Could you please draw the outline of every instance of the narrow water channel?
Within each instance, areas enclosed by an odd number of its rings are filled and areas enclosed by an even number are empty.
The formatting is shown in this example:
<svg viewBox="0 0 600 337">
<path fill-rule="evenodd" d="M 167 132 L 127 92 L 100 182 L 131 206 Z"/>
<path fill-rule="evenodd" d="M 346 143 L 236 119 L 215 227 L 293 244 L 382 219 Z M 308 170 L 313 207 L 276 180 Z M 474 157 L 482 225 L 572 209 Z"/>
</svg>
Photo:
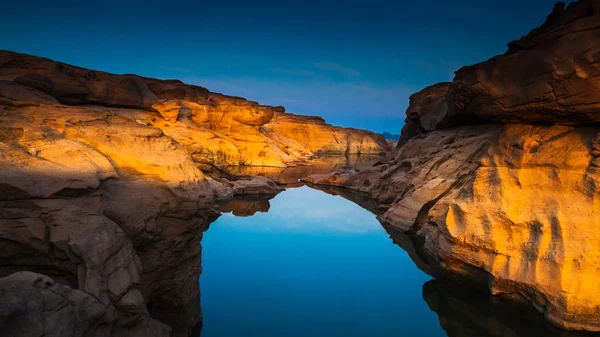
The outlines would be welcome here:
<svg viewBox="0 0 600 337">
<path fill-rule="evenodd" d="M 436 314 L 430 310 L 422 295 L 423 284 L 431 278 L 418 269 L 406 253 L 395 245 L 372 213 L 345 199 L 305 187 L 287 190 L 271 200 L 269 212 L 258 212 L 249 218 L 225 214 L 210 226 L 203 239 L 203 273 L 201 277 L 201 300 L 204 319 L 202 337 L 241 336 L 387 336 L 413 332 L 422 336 L 446 336 L 440 325 Z"/>
<path fill-rule="evenodd" d="M 408 336 L 431 337 L 599 337 L 599 335 L 565 331 L 548 324 L 539 313 L 507 303 L 464 286 L 435 280 L 419 269 L 404 248 L 411 252 L 412 258 L 419 259 L 407 238 L 391 230 L 386 231 L 373 214 L 347 199 L 304 186 L 287 190 L 270 200 L 233 200 L 224 207 L 225 214 L 210 226 L 202 241 L 202 274 L 200 278 L 201 304 L 203 315 L 202 337 L 309 337 Z"/>
</svg>

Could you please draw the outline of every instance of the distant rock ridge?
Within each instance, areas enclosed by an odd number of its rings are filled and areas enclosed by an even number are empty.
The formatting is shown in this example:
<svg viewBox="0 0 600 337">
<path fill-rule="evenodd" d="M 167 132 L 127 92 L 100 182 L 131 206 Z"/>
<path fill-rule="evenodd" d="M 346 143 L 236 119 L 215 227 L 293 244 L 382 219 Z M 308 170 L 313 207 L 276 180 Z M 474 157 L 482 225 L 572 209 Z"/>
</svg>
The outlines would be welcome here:
<svg viewBox="0 0 600 337">
<path fill-rule="evenodd" d="M 544 24 L 519 40 L 510 43 L 508 52 L 481 63 L 459 69 L 452 82 L 433 85 L 411 96 L 406 121 L 394 159 L 358 173 L 313 176 L 308 180 L 316 184 L 339 186 L 363 192 L 378 201 L 385 213 L 379 216 L 383 224 L 415 243 L 418 259 L 428 265 L 424 270 L 439 278 L 451 278 L 465 284 L 484 288 L 494 295 L 525 303 L 537 309 L 549 321 L 565 329 L 600 331 L 600 296 L 596 287 L 600 278 L 600 0 L 581 0 L 568 5 L 559 2 Z"/>
<path fill-rule="evenodd" d="M 0 103 L 11 108 L 30 108 L 29 114 L 40 114 L 39 110 L 58 110 L 63 108 L 89 106 L 104 107 L 107 113 L 115 114 L 161 130 L 168 136 L 183 145 L 197 163 L 205 168 L 232 165 L 285 166 L 304 160 L 317 153 L 376 153 L 388 151 L 389 147 L 382 136 L 368 131 L 331 126 L 319 117 L 304 116 L 285 113 L 285 108 L 262 105 L 243 98 L 214 93 L 203 87 L 185 84 L 177 80 L 161 80 L 133 75 L 118 75 L 76 67 L 48 59 L 0 50 Z"/>
<path fill-rule="evenodd" d="M 389 132 L 384 132 L 382 134 L 386 140 L 390 140 L 397 141 L 399 140 L 400 136 L 399 134 L 393 134 Z"/>
</svg>

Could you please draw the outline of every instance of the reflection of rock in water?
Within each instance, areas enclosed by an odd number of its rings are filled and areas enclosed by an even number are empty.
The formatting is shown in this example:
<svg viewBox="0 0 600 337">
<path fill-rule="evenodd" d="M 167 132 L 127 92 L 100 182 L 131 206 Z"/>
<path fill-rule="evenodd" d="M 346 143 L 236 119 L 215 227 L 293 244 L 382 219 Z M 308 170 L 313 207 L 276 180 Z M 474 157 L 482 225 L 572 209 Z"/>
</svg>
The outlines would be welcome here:
<svg viewBox="0 0 600 337">
<path fill-rule="evenodd" d="M 386 210 L 374 200 L 370 198 L 366 194 L 352 190 L 331 186 L 321 185 L 317 185 L 306 183 L 306 186 L 321 191 L 330 195 L 339 196 L 352 202 L 376 215 L 382 214 Z"/>
<path fill-rule="evenodd" d="M 384 228 L 394 243 L 406 251 L 418 268 L 439 279 L 427 282 L 423 288 L 423 298 L 428 304 L 431 310 L 437 313 L 442 327 L 450 337 L 600 337 L 599 333 L 585 333 L 561 330 L 544 321 L 543 315 L 530 308 L 516 304 L 514 300 L 510 301 L 500 295 L 492 296 L 481 290 L 471 288 L 474 284 L 465 279 L 453 278 L 454 282 L 449 280 L 452 275 L 431 267 L 436 265 L 435 261 L 430 261 L 424 250 L 428 249 L 416 236 L 408 234 L 388 225 L 382 224 Z M 349 189 L 329 186 L 308 184 L 309 187 L 320 190 L 331 195 L 338 195 L 353 202 L 379 216 L 385 211 L 375 202 L 365 194 Z"/>
<path fill-rule="evenodd" d="M 302 185 L 298 180 L 316 174 L 324 174 L 334 172 L 342 172 L 349 169 L 361 171 L 362 170 L 371 167 L 376 163 L 384 158 L 382 155 L 358 155 L 332 156 L 323 156 L 306 163 L 310 165 L 304 165 L 289 167 L 269 167 L 247 166 L 232 166 L 224 168 L 220 175 L 231 180 L 235 177 L 248 176 L 263 176 L 271 179 L 277 183 L 289 187 L 297 187 Z"/>
<path fill-rule="evenodd" d="M 515 307 L 514 302 L 509 302 L 496 296 L 491 296 L 481 292 L 467 289 L 463 286 L 437 280 L 431 280 L 423 285 L 423 297 L 431 309 L 439 316 L 440 324 L 449 337 L 598 337 L 600 334 L 568 331 L 559 329 L 545 322 L 542 315 L 530 308 L 524 307 Z"/>
<path fill-rule="evenodd" d="M 219 204 L 219 211 L 225 213 L 231 212 L 233 215 L 243 217 L 252 216 L 259 212 L 265 213 L 269 211 L 270 207 L 269 201 L 272 197 L 270 196 L 265 198 L 257 197 L 240 197 L 233 199 L 228 200 L 223 202 Z"/>
<path fill-rule="evenodd" d="M 185 85 L 178 81 L 163 81 L 131 75 L 116 75 L 75 67 L 45 59 L 4 51 L 0 51 L 0 202 L 0 335 L 82 336 L 92 336 L 164 336 L 172 328 L 172 336 L 183 336 L 200 321 L 198 278 L 200 273 L 201 235 L 215 218 L 214 199 L 243 194 L 277 194 L 282 190 L 271 180 L 261 177 L 216 181 L 208 178 L 200 169 L 217 169 L 225 165 L 259 165 L 286 166 L 320 152 L 345 153 L 377 153 L 389 149 L 382 136 L 366 131 L 333 127 L 320 118 L 287 114 L 282 107 L 263 106 L 241 98 L 212 93 L 205 88 Z M 245 207 L 248 214 L 268 207 L 261 203 Z"/>
</svg>

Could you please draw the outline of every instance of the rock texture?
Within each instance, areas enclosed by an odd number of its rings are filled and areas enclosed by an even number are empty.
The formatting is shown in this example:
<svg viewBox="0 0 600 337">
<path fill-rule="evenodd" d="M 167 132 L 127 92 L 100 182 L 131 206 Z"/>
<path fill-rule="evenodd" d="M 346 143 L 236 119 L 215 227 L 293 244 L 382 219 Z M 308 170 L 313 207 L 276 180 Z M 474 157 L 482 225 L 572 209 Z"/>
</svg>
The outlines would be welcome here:
<svg viewBox="0 0 600 337">
<path fill-rule="evenodd" d="M 371 167 L 376 163 L 385 160 L 390 155 L 389 153 L 384 156 L 378 155 L 356 155 L 334 156 L 321 156 L 310 161 L 310 165 L 299 165 L 285 168 L 271 167 L 241 166 L 231 167 L 225 168 L 222 174 L 225 178 L 236 180 L 258 176 L 268 178 L 279 185 L 287 187 L 298 187 L 304 185 L 300 180 L 316 174 L 327 174 L 332 172 L 336 172 L 340 173 L 349 170 L 360 171 Z"/>
<path fill-rule="evenodd" d="M 273 119 L 265 126 L 265 130 L 294 140 L 303 148 L 315 154 L 376 154 L 385 152 L 388 146 L 383 135 L 373 133 L 368 131 L 355 129 L 348 129 L 336 127 L 326 124 L 322 118 L 302 116 L 281 112 L 275 112 Z"/>
<path fill-rule="evenodd" d="M 401 141 L 406 142 L 410 137 L 420 134 L 433 131 L 440 128 L 449 122 L 448 113 L 448 105 L 446 99 L 450 83 L 442 82 L 428 87 L 417 93 L 410 96 L 410 103 L 406 112 L 407 120 L 411 123 L 406 123 L 402 133 Z"/>
<path fill-rule="evenodd" d="M 171 331 L 168 327 L 145 332 L 145 327 L 163 326 L 156 318 L 171 326 L 173 335 L 183 335 L 200 319 L 197 277 L 200 272 L 200 248 L 198 244 L 203 231 L 217 214 L 212 209 L 213 191 L 210 179 L 205 177 L 182 146 L 159 130 L 112 113 L 110 109 L 89 107 L 63 107 L 54 111 L 44 106 L 31 106 L 3 112 L 0 116 L 3 140 L 0 145 L 0 272 L 4 275 L 23 270 L 31 270 L 52 277 L 55 281 L 93 296 L 103 308 L 102 324 L 82 335 L 90 336 L 109 326 L 107 335 L 150 335 Z M 46 297 L 37 297 L 45 307 Z M 179 317 L 168 317 L 174 313 L 186 314 Z"/>
<path fill-rule="evenodd" d="M 596 124 L 600 121 L 600 66 L 600 9 L 597 0 L 583 0 L 572 3 L 565 9 L 565 3 L 559 2 L 542 26 L 533 30 L 527 35 L 518 40 L 510 42 L 507 53 L 478 64 L 459 69 L 452 83 L 438 83 L 411 96 L 407 116 L 399 144 L 401 146 L 412 137 L 446 127 L 489 122 L 512 123 L 556 123 L 574 126 Z"/>
<path fill-rule="evenodd" d="M 151 320 L 142 325 L 129 323 L 129 327 L 111 324 L 110 316 L 115 314 L 106 308 L 94 295 L 56 283 L 49 276 L 27 272 L 20 272 L 0 279 L 0 299 L 3 305 L 0 311 L 1 335 L 6 336 L 50 336 L 54 337 L 71 336 L 127 336 L 131 335 L 150 336 L 169 336 L 170 327 L 156 321 Z"/>
<path fill-rule="evenodd" d="M 446 331 L 448 337 L 576 337 L 592 337 L 598 334 L 563 330 L 550 325 L 543 321 L 538 313 L 532 312 L 530 308 L 515 307 L 514 304 L 497 297 L 490 297 L 483 293 L 479 293 L 470 289 L 465 289 L 456 284 L 432 280 L 423 285 L 423 298 L 428 304 L 430 309 L 438 315 L 441 327 Z"/>
<path fill-rule="evenodd" d="M 120 116 L 144 125 L 156 128 L 182 145 L 200 167 L 206 170 L 227 165 L 249 165 L 285 167 L 291 163 L 306 159 L 315 153 L 330 152 L 339 154 L 352 153 L 376 153 L 388 151 L 389 146 L 381 135 L 365 131 L 335 127 L 325 123 L 321 118 L 295 115 L 285 112 L 283 107 L 265 106 L 242 98 L 213 93 L 204 88 L 185 84 L 176 80 L 160 80 L 131 75 L 117 75 L 75 67 L 47 59 L 0 50 L 0 103 L 12 109 L 44 106 L 43 110 L 62 111 L 67 106 L 90 105 L 104 107 L 107 113 Z"/>
<path fill-rule="evenodd" d="M 363 131 L 334 127 L 317 118 L 288 114 L 283 107 L 264 106 L 244 99 L 210 92 L 205 88 L 132 75 L 117 75 L 75 67 L 47 59 L 0 50 L 0 278 L 0 334 L 39 336 L 185 336 L 201 325 L 199 282 L 202 234 L 217 216 L 215 200 L 241 195 L 275 196 L 282 189 L 267 177 L 219 177 L 219 173 L 230 165 L 264 165 L 284 168 L 322 152 L 347 153 L 381 152 L 390 149 L 382 136 Z"/>
<path fill-rule="evenodd" d="M 564 3 L 558 3 L 544 24 L 519 40 L 511 42 L 507 53 L 476 65 L 463 68 L 458 71 L 449 91 L 450 112 L 467 119 L 473 116 L 484 120 L 514 123 L 560 123 L 574 125 L 584 125 L 599 122 L 600 95 L 600 7 L 597 0 L 583 0 L 570 4 L 566 9 Z"/>
<path fill-rule="evenodd" d="M 544 25 L 510 46 L 509 52 L 477 65 L 460 69 L 452 83 L 436 85 L 412 96 L 407 114 L 409 123 L 403 131 L 403 142 L 392 160 L 359 173 L 313 176 L 308 181 L 318 184 L 341 186 L 365 193 L 378 201 L 387 211 L 379 217 L 383 223 L 417 244 L 413 254 L 422 269 L 439 278 L 450 278 L 482 287 L 494 294 L 533 306 L 551 322 L 563 328 L 600 331 L 600 297 L 595 289 L 600 277 L 600 229 L 598 225 L 600 205 L 600 129 L 597 125 L 599 115 L 600 1 L 578 1 L 566 7 L 559 3 Z"/>
</svg>

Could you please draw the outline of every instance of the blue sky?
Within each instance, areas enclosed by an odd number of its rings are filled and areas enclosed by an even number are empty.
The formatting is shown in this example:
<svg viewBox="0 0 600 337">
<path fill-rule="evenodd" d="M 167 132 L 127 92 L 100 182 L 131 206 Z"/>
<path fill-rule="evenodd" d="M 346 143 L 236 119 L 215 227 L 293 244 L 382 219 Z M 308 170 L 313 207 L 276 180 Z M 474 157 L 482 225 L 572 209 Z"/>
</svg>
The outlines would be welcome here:
<svg viewBox="0 0 600 337">
<path fill-rule="evenodd" d="M 4 4 L 0 17 L 0 48 L 42 56 L 84 67 L 117 73 L 131 73 L 160 78 L 175 78 L 219 92 L 241 96 L 266 104 L 283 105 L 291 112 L 322 116 L 332 124 L 398 133 L 401 127 L 410 94 L 436 82 L 451 80 L 454 71 L 462 66 L 479 62 L 506 51 L 506 43 L 518 38 L 542 23 L 554 4 L 555 0 L 449 1 L 313 1 L 290 2 L 282 1 L 172 1 L 150 2 L 104 1 L 100 2 L 30 1 L 23 0 Z"/>
</svg>

